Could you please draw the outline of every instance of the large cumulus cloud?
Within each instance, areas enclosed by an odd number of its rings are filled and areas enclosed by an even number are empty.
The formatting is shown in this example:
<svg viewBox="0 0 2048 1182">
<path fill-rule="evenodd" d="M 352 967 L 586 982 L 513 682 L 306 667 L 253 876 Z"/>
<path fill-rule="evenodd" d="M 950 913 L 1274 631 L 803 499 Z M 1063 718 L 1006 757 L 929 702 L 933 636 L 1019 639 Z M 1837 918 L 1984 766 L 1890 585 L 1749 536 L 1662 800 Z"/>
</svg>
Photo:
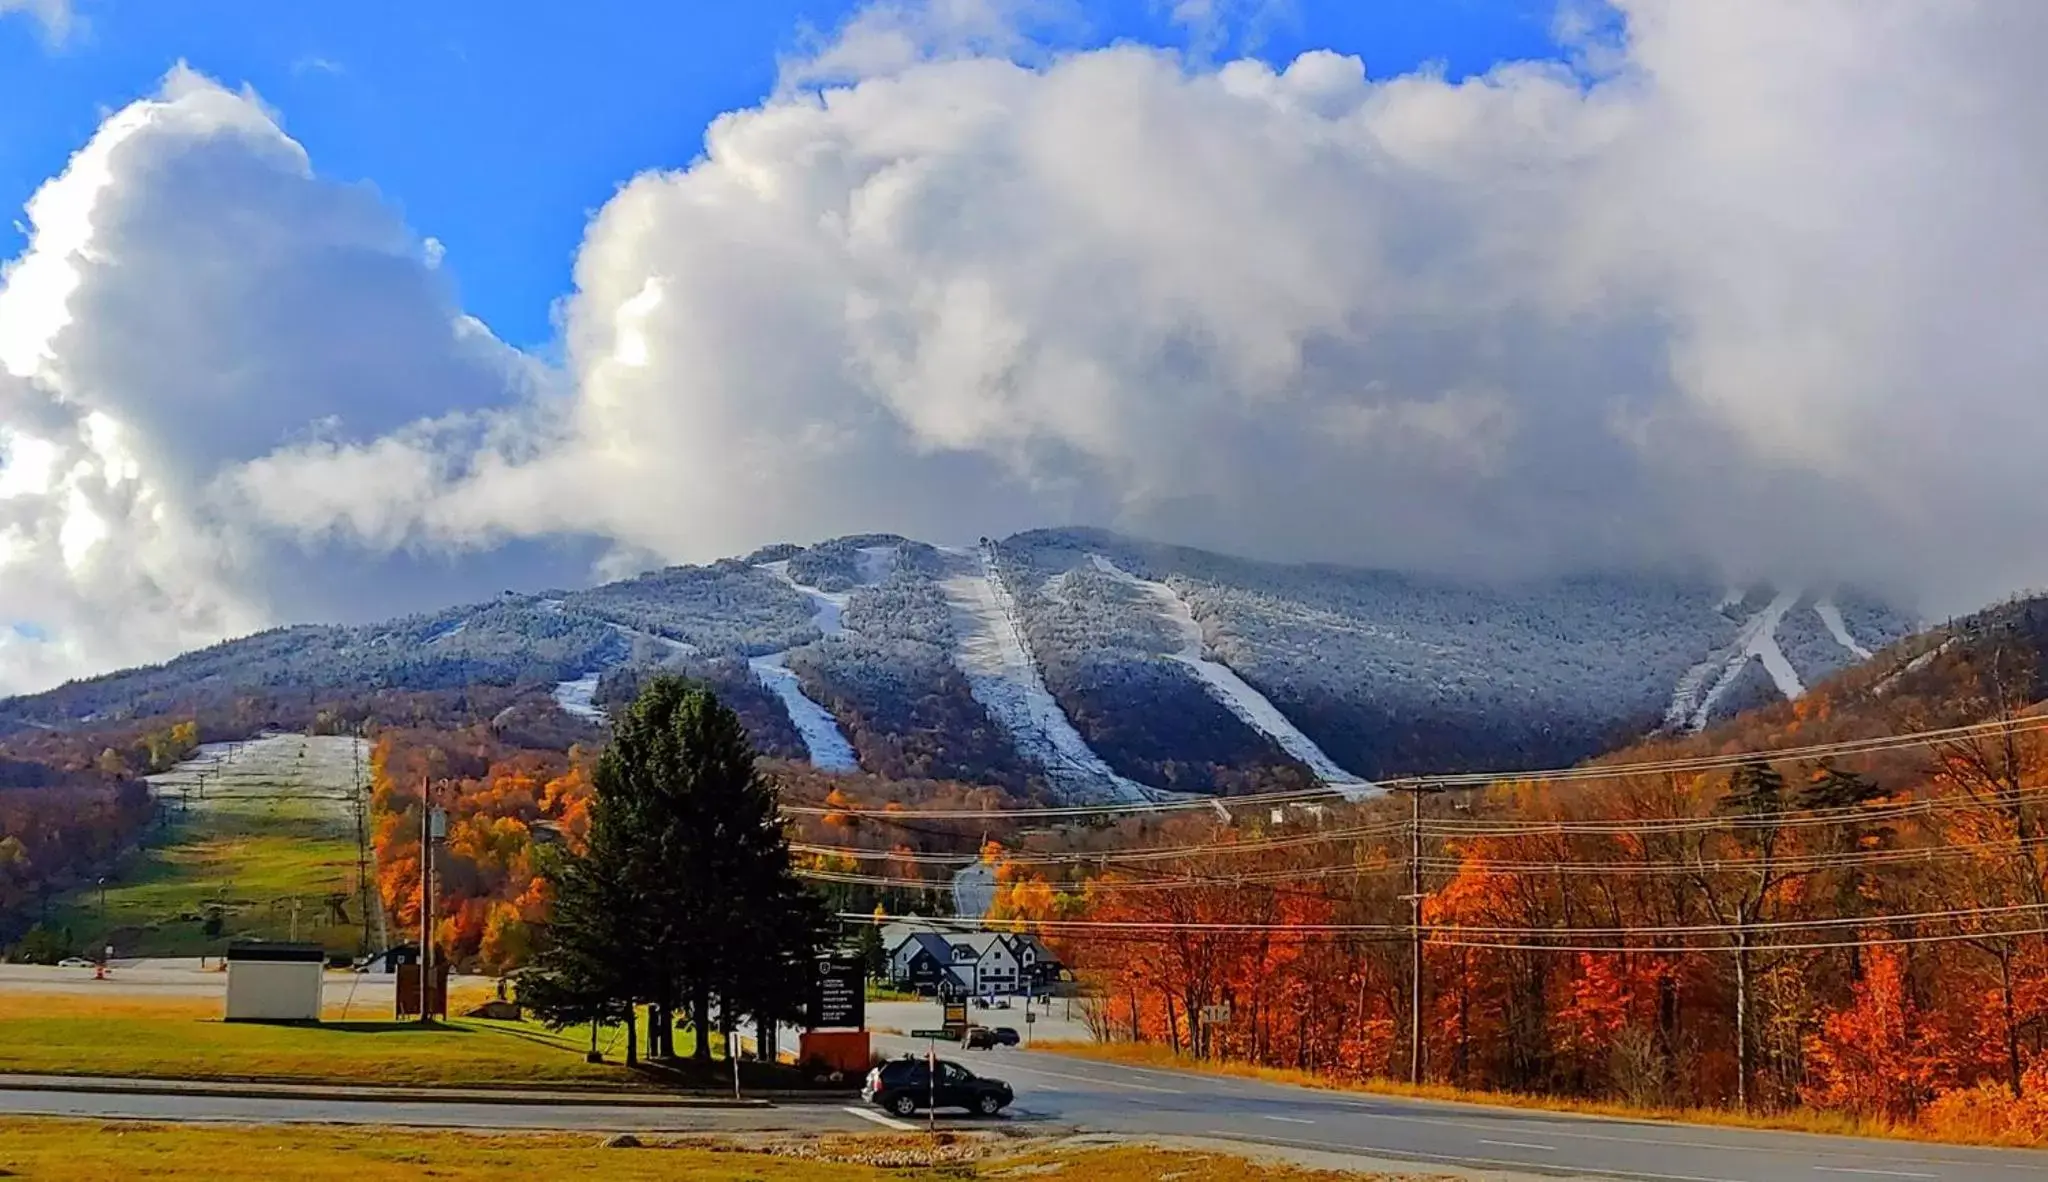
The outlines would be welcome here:
<svg viewBox="0 0 2048 1182">
<path fill-rule="evenodd" d="M 19 688 L 178 651 L 277 621 L 399 607 L 470 584 L 415 554 L 369 563 L 361 553 L 314 552 L 257 522 L 222 486 L 249 459 L 318 440 L 353 448 L 408 427 L 429 409 L 450 423 L 469 413 L 545 406 L 551 375 L 460 314 L 427 249 L 368 188 L 324 182 L 253 94 L 231 92 L 180 67 L 154 97 L 121 110 L 30 203 L 31 244 L 0 285 L 0 687 Z M 368 503 L 390 495 L 368 486 L 354 491 Z"/>
<path fill-rule="evenodd" d="M 1358 58 L 1314 52 L 1278 67 L 1133 45 L 1066 52 L 1021 36 L 987 0 L 879 8 L 785 69 L 782 89 L 711 126 L 697 162 L 631 179 L 592 221 L 566 301 L 561 370 L 511 354 L 454 309 L 417 242 L 366 192 L 322 184 L 250 99 L 234 152 L 179 151 L 187 165 L 122 168 L 107 191 L 133 233 L 68 304 L 67 340 L 39 378 L 51 416 L 97 409 L 137 453 L 134 469 L 216 543 L 177 551 L 190 603 L 277 613 L 281 538 L 322 554 L 498 555 L 523 538 L 600 537 L 613 565 L 729 554 L 771 539 L 888 528 L 949 540 L 1050 522 L 1090 521 L 1271 556 L 1494 572 L 1703 561 L 1734 577 L 1872 580 L 1939 612 L 2046 580 L 2048 508 L 2030 490 L 2048 420 L 2041 327 L 2048 285 L 2048 87 L 2034 65 L 2048 45 L 2048 11 L 2020 5 L 1869 0 L 1704 4 L 1633 1 L 1569 62 L 1509 64 L 1479 78 L 1369 77 Z M 251 258 L 217 254 L 186 223 L 259 192 L 278 232 Z M 236 299 L 210 308 L 155 309 L 156 282 L 189 269 Z M 230 410 L 248 416 L 217 437 L 205 423 Z"/>
</svg>

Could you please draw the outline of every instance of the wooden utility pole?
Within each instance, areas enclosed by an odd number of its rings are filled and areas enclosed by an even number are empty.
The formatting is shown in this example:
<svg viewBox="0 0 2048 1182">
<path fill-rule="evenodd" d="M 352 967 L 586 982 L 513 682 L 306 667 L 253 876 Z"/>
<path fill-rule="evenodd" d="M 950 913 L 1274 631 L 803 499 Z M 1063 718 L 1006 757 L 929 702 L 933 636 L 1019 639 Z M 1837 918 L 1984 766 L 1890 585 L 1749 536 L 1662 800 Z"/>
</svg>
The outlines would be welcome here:
<svg viewBox="0 0 2048 1182">
<path fill-rule="evenodd" d="M 1422 1041 L 1422 1016 L 1424 961 L 1422 922 L 1423 912 L 1421 865 L 1420 807 L 1421 793 L 1419 789 L 1410 790 L 1411 805 L 1409 866 L 1410 870 L 1409 896 L 1411 907 L 1410 1056 L 1409 1083 L 1418 1086 L 1422 1081 L 1423 1062 Z"/>
<path fill-rule="evenodd" d="M 1424 1069 L 1423 1016 L 1425 967 L 1424 889 L 1422 869 L 1421 799 L 1424 794 L 1443 790 L 1423 783 L 1396 786 L 1395 790 L 1408 793 L 1411 801 L 1411 816 L 1409 822 L 1409 888 L 1406 897 L 1410 904 L 1410 939 L 1411 953 L 1409 1001 L 1410 1012 L 1409 1083 L 1418 1085 L 1422 1082 Z"/>
</svg>

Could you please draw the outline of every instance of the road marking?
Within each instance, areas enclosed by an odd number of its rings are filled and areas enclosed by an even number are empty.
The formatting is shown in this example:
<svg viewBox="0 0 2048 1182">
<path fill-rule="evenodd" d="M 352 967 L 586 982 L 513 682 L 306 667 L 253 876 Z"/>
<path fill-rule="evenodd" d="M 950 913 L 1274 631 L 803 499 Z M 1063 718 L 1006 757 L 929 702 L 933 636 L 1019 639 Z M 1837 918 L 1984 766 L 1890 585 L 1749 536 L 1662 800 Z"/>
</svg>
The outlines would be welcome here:
<svg viewBox="0 0 2048 1182">
<path fill-rule="evenodd" d="M 1555 1147 L 1540 1144 L 1501 1140 L 1479 1139 L 1479 1143 L 1484 1144 L 1550 1152 L 1556 1152 Z"/>
<path fill-rule="evenodd" d="M 1008 1071 L 1036 1075 L 1094 1085 L 1168 1094 L 1185 1094 L 1179 1089 L 1060 1073 L 1037 1068 L 1010 1066 Z"/>
<path fill-rule="evenodd" d="M 1314 1121 L 1310 1119 L 1277 1115 L 1263 1115 L 1262 1118 L 1271 1121 L 1308 1125 L 1313 1125 Z"/>
<path fill-rule="evenodd" d="M 918 1126 L 864 1108 L 853 1106 L 845 1106 L 843 1111 L 860 1118 L 897 1131 L 916 1131 Z"/>
<path fill-rule="evenodd" d="M 1871 1168 L 1816 1166 L 1812 1167 L 1818 1171 L 1839 1173 L 1858 1174 L 1923 1179 L 1933 1179 L 1939 1176 L 1931 1173 L 1891 1170 Z"/>
</svg>

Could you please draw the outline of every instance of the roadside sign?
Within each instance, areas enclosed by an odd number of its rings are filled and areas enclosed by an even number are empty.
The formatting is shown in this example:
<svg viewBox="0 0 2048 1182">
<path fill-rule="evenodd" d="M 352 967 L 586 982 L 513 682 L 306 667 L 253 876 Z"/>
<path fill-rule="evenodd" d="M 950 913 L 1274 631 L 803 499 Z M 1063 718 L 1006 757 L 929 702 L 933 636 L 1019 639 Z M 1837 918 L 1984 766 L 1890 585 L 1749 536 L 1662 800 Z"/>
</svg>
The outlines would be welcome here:
<svg viewBox="0 0 2048 1182">
<path fill-rule="evenodd" d="M 428 826 L 430 840 L 445 840 L 447 833 L 447 813 L 444 808 L 437 807 L 430 809 Z"/>
<path fill-rule="evenodd" d="M 954 1041 L 958 1038 L 957 1032 L 949 1029 L 921 1029 L 910 1031 L 910 1037 L 917 1039 Z"/>
<path fill-rule="evenodd" d="M 1200 1020 L 1206 1024 L 1220 1024 L 1229 1023 L 1231 1016 L 1231 1006 L 1227 1003 L 1208 1005 L 1201 1007 Z"/>
<path fill-rule="evenodd" d="M 817 961 L 808 1008 L 808 1023 L 811 1029 L 834 1028 L 859 1029 L 863 1027 L 866 977 L 865 964 L 859 956 L 828 956 Z"/>
<path fill-rule="evenodd" d="M 1035 1023 L 1036 1019 L 1035 1011 L 1029 1010 L 1028 1005 L 1025 1014 L 1025 1021 L 1027 1025 Z"/>
</svg>

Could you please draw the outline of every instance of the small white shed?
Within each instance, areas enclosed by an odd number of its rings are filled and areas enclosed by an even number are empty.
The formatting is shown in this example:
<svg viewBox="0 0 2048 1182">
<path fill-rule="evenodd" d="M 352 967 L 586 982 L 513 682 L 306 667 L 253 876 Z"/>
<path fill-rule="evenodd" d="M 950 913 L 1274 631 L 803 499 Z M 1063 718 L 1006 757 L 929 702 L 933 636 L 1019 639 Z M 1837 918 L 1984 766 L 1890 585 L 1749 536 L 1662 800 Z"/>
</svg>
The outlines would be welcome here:
<svg viewBox="0 0 2048 1182">
<path fill-rule="evenodd" d="M 255 942 L 237 942 L 230 945 L 227 956 L 228 978 L 225 1019 L 229 1021 L 320 1021 L 325 950 L 318 944 Z"/>
</svg>

